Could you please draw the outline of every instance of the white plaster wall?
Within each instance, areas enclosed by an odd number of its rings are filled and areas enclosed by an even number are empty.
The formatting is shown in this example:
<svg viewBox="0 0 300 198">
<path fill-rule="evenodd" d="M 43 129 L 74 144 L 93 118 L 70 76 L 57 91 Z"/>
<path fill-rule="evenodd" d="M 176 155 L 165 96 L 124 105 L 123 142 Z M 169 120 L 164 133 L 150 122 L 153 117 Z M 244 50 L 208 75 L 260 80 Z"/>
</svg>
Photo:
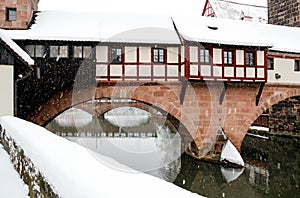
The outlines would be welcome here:
<svg viewBox="0 0 300 198">
<path fill-rule="evenodd" d="M 110 65 L 110 76 L 122 76 L 122 65 Z"/>
<path fill-rule="evenodd" d="M 257 65 L 260 66 L 264 66 L 264 51 L 257 51 Z"/>
<path fill-rule="evenodd" d="M 149 65 L 140 65 L 139 70 L 139 74 L 141 77 L 146 76 L 150 77 L 151 75 L 151 66 Z"/>
<path fill-rule="evenodd" d="M 214 48 L 213 51 L 213 63 L 216 64 L 222 64 L 222 49 Z"/>
<path fill-rule="evenodd" d="M 103 76 L 107 76 L 107 65 L 96 65 L 96 76 L 100 77 Z"/>
<path fill-rule="evenodd" d="M 168 47 L 167 50 L 167 62 L 170 63 L 177 63 L 178 61 L 178 57 L 179 53 L 178 55 L 179 51 L 178 48 L 172 47 Z"/>
<path fill-rule="evenodd" d="M 125 70 L 125 77 L 128 76 L 137 76 L 137 66 L 135 65 L 126 65 Z"/>
<path fill-rule="evenodd" d="M 222 67 L 216 66 L 214 66 L 213 69 L 213 76 L 218 77 L 222 77 Z"/>
<path fill-rule="evenodd" d="M 13 65 L 0 65 L 0 111 L 0 116 L 5 115 L 14 115 L 14 80 L 13 74 L 14 72 Z"/>
<path fill-rule="evenodd" d="M 191 63 L 190 68 L 190 75 L 198 76 L 198 71 L 199 73 L 198 69 L 198 65 L 192 65 Z"/>
<path fill-rule="evenodd" d="M 195 47 L 191 46 L 190 49 L 190 62 L 198 62 L 198 47 Z"/>
<path fill-rule="evenodd" d="M 268 82 L 288 83 L 300 83 L 300 72 L 295 72 L 294 69 L 294 61 L 293 59 L 275 58 L 274 59 L 274 70 L 268 70 Z M 282 77 L 280 79 L 276 79 L 275 76 L 276 72 L 277 73 Z"/>
<path fill-rule="evenodd" d="M 165 66 L 163 65 L 154 65 L 153 68 L 153 73 L 154 77 L 159 76 L 165 76 Z"/>
<path fill-rule="evenodd" d="M 150 64 L 151 60 L 151 48 L 149 47 L 140 47 L 139 50 L 139 56 L 140 62 L 149 62 Z"/>
<path fill-rule="evenodd" d="M 234 77 L 234 68 L 232 67 L 225 67 L 224 70 L 224 76 L 227 77 Z"/>
<path fill-rule="evenodd" d="M 168 65 L 167 70 L 167 76 L 172 77 L 178 77 L 179 72 L 178 71 L 178 66 Z"/>
<path fill-rule="evenodd" d="M 108 60 L 108 47 L 106 46 L 96 46 L 96 56 L 97 62 L 107 62 Z"/>
<path fill-rule="evenodd" d="M 244 50 L 236 50 L 236 65 L 244 65 Z"/>
<path fill-rule="evenodd" d="M 137 62 L 137 47 L 125 47 L 125 62 Z"/>
</svg>

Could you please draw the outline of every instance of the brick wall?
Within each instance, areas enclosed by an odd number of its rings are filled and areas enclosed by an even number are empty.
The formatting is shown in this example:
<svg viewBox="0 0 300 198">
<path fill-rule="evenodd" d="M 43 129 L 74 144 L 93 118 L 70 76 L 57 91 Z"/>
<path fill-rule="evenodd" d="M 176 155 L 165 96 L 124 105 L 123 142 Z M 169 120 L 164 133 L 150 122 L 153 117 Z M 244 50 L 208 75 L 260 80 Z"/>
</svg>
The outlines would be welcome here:
<svg viewBox="0 0 300 198">
<path fill-rule="evenodd" d="M 296 27 L 300 27 L 300 0 L 268 0 L 268 7 L 269 7 L 268 11 L 269 23 L 272 24 L 290 26 Z"/>
<path fill-rule="evenodd" d="M 269 122 L 269 126 L 272 134 L 284 135 L 293 136 L 299 136 L 300 134 L 300 97 L 293 97 L 288 99 L 281 101 L 277 104 L 272 106 L 270 113 Z"/>
<path fill-rule="evenodd" d="M 39 0 L 0 0 L 0 28 L 5 29 L 27 29 L 29 24 L 30 24 L 31 18 L 32 20 L 33 11 L 37 11 L 38 7 L 38 4 Z M 16 20 L 12 20 L 12 21 L 7 20 L 7 8 L 15 8 L 16 10 Z"/>
</svg>

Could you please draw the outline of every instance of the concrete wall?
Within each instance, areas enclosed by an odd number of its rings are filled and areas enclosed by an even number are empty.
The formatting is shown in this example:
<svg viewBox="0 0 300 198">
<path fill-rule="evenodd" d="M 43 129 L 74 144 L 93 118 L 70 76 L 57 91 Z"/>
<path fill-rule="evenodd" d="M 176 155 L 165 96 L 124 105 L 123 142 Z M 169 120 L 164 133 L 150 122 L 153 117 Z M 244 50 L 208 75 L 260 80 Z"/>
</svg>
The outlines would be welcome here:
<svg viewBox="0 0 300 198">
<path fill-rule="evenodd" d="M 0 116 L 5 115 L 14 115 L 14 70 L 12 65 L 0 65 L 0 111 Z"/>
</svg>

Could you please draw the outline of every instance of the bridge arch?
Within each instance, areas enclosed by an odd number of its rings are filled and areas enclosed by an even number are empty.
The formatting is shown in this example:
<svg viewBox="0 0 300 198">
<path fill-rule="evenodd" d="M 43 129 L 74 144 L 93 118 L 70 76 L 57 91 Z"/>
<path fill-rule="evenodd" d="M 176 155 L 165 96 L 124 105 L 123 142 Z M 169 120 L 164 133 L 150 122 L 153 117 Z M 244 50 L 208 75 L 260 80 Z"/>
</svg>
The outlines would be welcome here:
<svg viewBox="0 0 300 198">
<path fill-rule="evenodd" d="M 289 98 L 297 96 L 300 96 L 300 90 L 298 86 L 288 85 L 267 84 L 262 94 L 261 100 L 257 107 L 255 108 L 254 109 L 245 122 L 242 128 L 246 130 L 244 132 L 245 136 L 248 130 L 257 118 L 263 114 L 263 112 L 270 108 L 274 105 Z"/>
<path fill-rule="evenodd" d="M 196 116 L 199 120 L 199 111 L 195 107 L 198 102 L 193 100 L 185 105 L 180 104 L 180 95 L 182 88 L 182 82 L 177 82 L 171 83 L 169 82 L 165 84 L 163 83 L 140 84 L 134 85 L 125 83 L 112 85 L 111 83 L 99 85 L 95 87 L 85 88 L 70 88 L 58 93 L 49 100 L 28 117 L 27 119 L 32 122 L 42 126 L 45 126 L 58 115 L 70 108 L 87 102 L 92 100 L 109 99 L 113 100 L 124 99 L 130 99 L 138 102 L 137 106 L 142 109 L 149 111 L 150 107 L 163 112 L 165 112 L 175 125 L 181 135 L 185 133 L 185 137 L 189 136 L 189 140 L 194 140 L 196 144 L 197 144 L 197 138 L 200 139 L 199 128 L 198 123 L 194 119 Z M 109 104 L 98 112 L 96 113 L 103 113 L 109 110 L 123 105 L 115 102 Z M 200 149 L 202 141 L 199 141 L 200 145 L 196 145 Z M 129 106 L 135 106 L 135 104 L 129 104 Z M 186 135 L 186 130 L 190 134 Z"/>
</svg>

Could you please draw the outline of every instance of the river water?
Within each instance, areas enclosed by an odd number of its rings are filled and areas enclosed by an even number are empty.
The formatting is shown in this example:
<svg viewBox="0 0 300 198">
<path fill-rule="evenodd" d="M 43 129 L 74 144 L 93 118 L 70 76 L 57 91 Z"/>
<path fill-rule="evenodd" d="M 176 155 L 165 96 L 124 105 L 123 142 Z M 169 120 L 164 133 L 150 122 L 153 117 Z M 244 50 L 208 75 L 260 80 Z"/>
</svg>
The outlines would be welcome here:
<svg viewBox="0 0 300 198">
<path fill-rule="evenodd" d="M 180 136 L 172 125 L 163 116 L 152 117 L 145 113 L 132 116 L 115 116 L 121 119 L 113 119 L 109 115 L 103 118 L 95 119 L 88 115 L 79 111 L 80 117 L 74 121 L 69 115 L 63 115 L 57 118 L 46 127 L 55 133 L 84 146 L 90 149 L 92 154 L 99 153 L 112 158 L 126 165 L 126 167 L 117 167 L 104 157 L 102 162 L 114 168 L 124 171 L 139 170 L 163 179 L 188 190 L 209 197 L 243 197 L 247 198 L 258 197 L 300 197 L 300 139 L 286 138 L 271 136 L 267 139 L 259 138 L 250 136 L 246 136 L 241 149 L 241 154 L 246 164 L 243 169 L 224 168 L 220 165 L 203 162 L 196 160 L 185 154 L 181 149 L 181 140 Z M 123 121 L 127 118 L 127 122 Z"/>
</svg>

